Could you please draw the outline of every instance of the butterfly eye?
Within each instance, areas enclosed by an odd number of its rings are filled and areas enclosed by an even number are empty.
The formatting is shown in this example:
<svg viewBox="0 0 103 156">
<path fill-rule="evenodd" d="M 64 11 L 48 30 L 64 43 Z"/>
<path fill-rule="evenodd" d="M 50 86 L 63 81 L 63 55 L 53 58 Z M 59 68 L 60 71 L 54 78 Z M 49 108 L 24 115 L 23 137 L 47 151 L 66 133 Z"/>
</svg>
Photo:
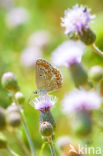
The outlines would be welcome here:
<svg viewBox="0 0 103 156">
<path fill-rule="evenodd" d="M 87 10 L 86 6 L 83 11 L 84 12 L 88 11 Z"/>
<path fill-rule="evenodd" d="M 38 91 L 34 91 L 34 94 L 38 94 Z"/>
</svg>

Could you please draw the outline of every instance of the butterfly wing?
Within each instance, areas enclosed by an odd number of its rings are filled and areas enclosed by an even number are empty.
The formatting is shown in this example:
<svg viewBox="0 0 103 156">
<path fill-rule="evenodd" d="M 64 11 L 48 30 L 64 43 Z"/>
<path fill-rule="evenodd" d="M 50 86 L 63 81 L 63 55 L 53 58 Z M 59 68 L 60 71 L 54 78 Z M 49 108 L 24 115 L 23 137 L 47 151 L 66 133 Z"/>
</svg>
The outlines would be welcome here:
<svg viewBox="0 0 103 156">
<path fill-rule="evenodd" d="M 38 59 L 36 62 L 36 78 L 37 86 L 39 93 L 51 92 L 52 91 L 56 90 L 62 86 L 62 77 L 59 71 L 59 70 L 56 69 L 50 64 L 46 61 L 41 59 Z"/>
</svg>

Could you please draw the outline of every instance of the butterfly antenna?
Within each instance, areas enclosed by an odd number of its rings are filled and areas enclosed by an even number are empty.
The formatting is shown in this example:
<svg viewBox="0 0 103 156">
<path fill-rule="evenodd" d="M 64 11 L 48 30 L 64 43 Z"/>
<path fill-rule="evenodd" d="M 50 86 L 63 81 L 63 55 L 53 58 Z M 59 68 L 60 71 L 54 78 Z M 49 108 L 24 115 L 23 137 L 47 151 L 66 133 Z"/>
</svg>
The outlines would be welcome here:
<svg viewBox="0 0 103 156">
<path fill-rule="evenodd" d="M 30 103 L 30 101 L 34 93 L 33 91 L 32 93 L 27 101 L 27 103 Z"/>
</svg>

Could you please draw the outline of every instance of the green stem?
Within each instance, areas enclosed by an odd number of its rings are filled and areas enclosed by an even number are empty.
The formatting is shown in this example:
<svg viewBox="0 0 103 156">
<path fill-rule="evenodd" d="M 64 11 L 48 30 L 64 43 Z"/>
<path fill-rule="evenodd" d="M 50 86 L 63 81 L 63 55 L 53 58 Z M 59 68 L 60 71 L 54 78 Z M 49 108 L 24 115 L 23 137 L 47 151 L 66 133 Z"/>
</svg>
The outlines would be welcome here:
<svg viewBox="0 0 103 156">
<path fill-rule="evenodd" d="M 99 48 L 98 50 L 98 46 L 97 48 L 95 44 L 92 44 L 90 47 L 93 49 L 96 54 L 103 58 L 103 53 Z"/>
<path fill-rule="evenodd" d="M 22 109 L 18 109 L 20 110 L 20 112 L 22 119 L 25 132 L 30 146 L 30 148 L 32 152 L 32 156 L 36 156 L 36 155 L 33 144 L 29 131 L 28 126 L 27 126 L 25 118 L 24 113 Z"/>
<path fill-rule="evenodd" d="M 49 145 L 52 155 L 52 156 L 56 156 L 55 151 L 53 145 L 52 137 L 48 137 L 48 141 Z"/>
<path fill-rule="evenodd" d="M 20 156 L 12 150 L 11 149 L 11 148 L 7 146 L 7 150 L 11 155 L 12 156 Z"/>
<path fill-rule="evenodd" d="M 41 147 L 40 154 L 40 156 L 43 156 L 44 149 L 47 143 L 48 142 L 44 142 Z"/>
<path fill-rule="evenodd" d="M 21 110 L 23 109 L 18 106 L 20 105 L 17 105 L 19 109 L 19 111 L 21 115 L 24 128 L 28 141 L 32 154 L 32 156 L 36 156 L 36 152 L 35 152 L 33 144 L 29 131 L 28 127 L 26 123 L 26 121 L 23 110 Z M 16 104 L 15 96 L 15 93 L 13 91 L 13 100 Z"/>
<path fill-rule="evenodd" d="M 15 129 L 12 133 L 15 138 L 15 139 L 24 153 L 25 155 L 26 156 L 30 156 L 27 150 L 24 145 L 21 141 L 17 136 L 15 131 Z"/>
</svg>

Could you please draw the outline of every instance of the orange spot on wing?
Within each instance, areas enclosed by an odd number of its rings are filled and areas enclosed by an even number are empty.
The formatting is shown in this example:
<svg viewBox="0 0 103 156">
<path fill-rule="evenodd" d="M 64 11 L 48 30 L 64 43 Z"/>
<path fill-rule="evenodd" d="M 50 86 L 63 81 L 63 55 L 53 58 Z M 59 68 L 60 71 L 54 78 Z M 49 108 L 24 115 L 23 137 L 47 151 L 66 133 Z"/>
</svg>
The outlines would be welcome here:
<svg viewBox="0 0 103 156">
<path fill-rule="evenodd" d="M 44 64 L 45 68 L 48 68 L 49 66 L 45 64 L 45 66 Z"/>
<path fill-rule="evenodd" d="M 60 88 L 61 84 L 61 83 L 57 81 L 57 84 Z"/>
<path fill-rule="evenodd" d="M 58 78 L 57 76 L 57 80 L 60 80 L 59 76 Z"/>
<path fill-rule="evenodd" d="M 46 64 L 42 62 L 37 62 L 37 65 L 41 65 L 45 67 L 46 68 L 50 67 Z"/>
<path fill-rule="evenodd" d="M 56 74 L 57 74 L 57 71 L 53 70 L 53 73 Z"/>
<path fill-rule="evenodd" d="M 46 72 L 50 73 L 52 71 L 49 70 Z"/>
</svg>

